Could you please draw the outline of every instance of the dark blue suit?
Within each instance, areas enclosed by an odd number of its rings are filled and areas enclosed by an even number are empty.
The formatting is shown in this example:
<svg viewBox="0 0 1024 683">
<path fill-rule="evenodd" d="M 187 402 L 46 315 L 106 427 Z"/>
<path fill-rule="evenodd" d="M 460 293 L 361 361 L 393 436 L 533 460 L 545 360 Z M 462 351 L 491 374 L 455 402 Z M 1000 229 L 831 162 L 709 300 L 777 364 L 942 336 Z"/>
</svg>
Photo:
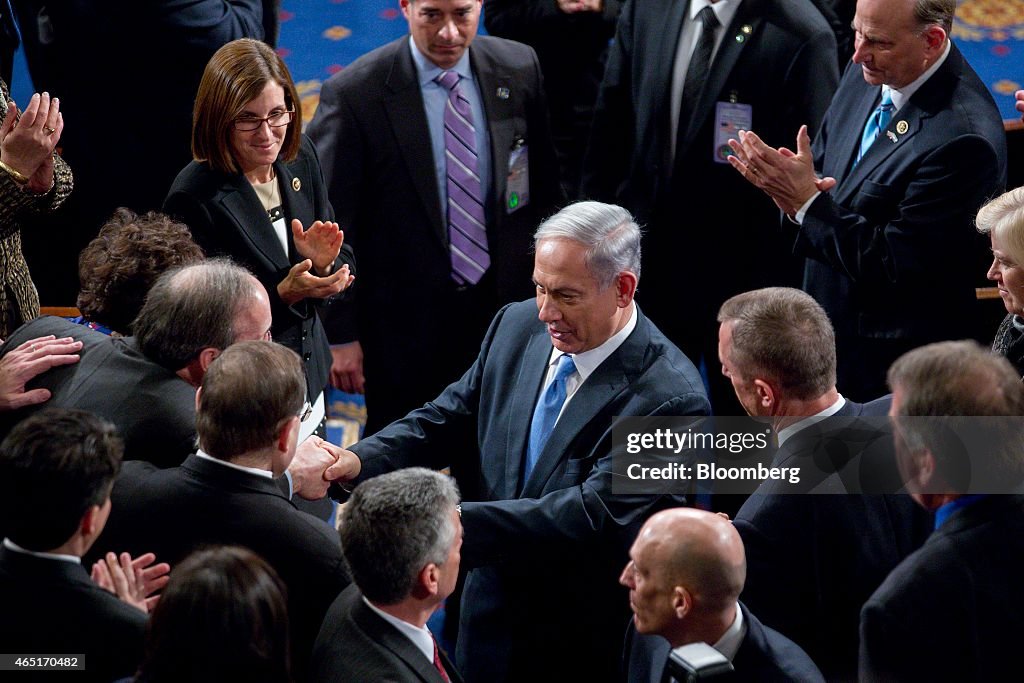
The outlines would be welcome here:
<svg viewBox="0 0 1024 683">
<path fill-rule="evenodd" d="M 1020 570 L 1024 563 L 1024 495 L 993 495 L 954 513 L 917 552 L 906 558 L 890 575 L 865 605 L 861 615 L 860 679 L 870 681 L 994 681 L 1020 677 L 1020 638 L 1024 630 L 1024 587 L 1020 580 Z"/>
<path fill-rule="evenodd" d="M 838 185 L 812 202 L 795 241 L 795 253 L 806 257 L 804 289 L 823 305 L 835 327 L 839 365 L 838 385 L 851 397 L 861 401 L 885 393 L 885 373 L 890 363 L 908 349 L 938 340 L 969 337 L 978 334 L 974 288 L 983 273 L 988 243 L 975 232 L 973 220 L 982 203 L 1002 190 L 1006 179 L 1006 142 L 1001 119 L 989 90 L 953 45 L 947 59 L 898 112 L 860 162 L 853 166 L 866 120 L 879 104 L 880 87 L 867 85 L 857 64 L 846 71 L 813 148 L 817 173 L 837 179 Z"/>
<path fill-rule="evenodd" d="M 409 465 L 451 467 L 463 491 L 463 565 L 472 570 L 466 581 L 457 656 L 459 666 L 468 681 L 542 680 L 607 680 L 613 676 L 627 608 L 625 592 L 615 583 L 630 544 L 647 516 L 669 502 L 657 496 L 615 495 L 612 491 L 612 423 L 615 416 L 706 415 L 710 408 L 697 370 L 641 313 L 633 333 L 579 388 L 557 423 L 529 479 L 523 483 L 521 473 L 531 418 L 552 348 L 545 326 L 537 320 L 537 306 L 532 300 L 506 306 L 495 316 L 474 365 L 434 401 L 351 448 L 362 458 L 364 478 Z"/>
<path fill-rule="evenodd" d="M 816 683 L 825 680 L 815 664 L 799 646 L 780 633 L 763 625 L 744 605 L 739 603 L 747 629 L 744 639 L 732 662 L 736 673 L 729 681 L 759 683 L 769 681 L 798 681 L 802 683 Z M 657 635 L 641 635 L 636 632 L 634 624 L 630 623 L 627 631 L 623 660 L 625 683 L 664 683 L 665 666 L 672 648 L 666 639 Z"/>
<path fill-rule="evenodd" d="M 807 462 L 827 451 L 827 441 L 848 439 L 852 425 L 848 418 L 885 416 L 890 402 L 888 397 L 864 405 L 848 401 L 835 416 L 798 432 L 780 446 L 771 466 L 799 467 L 805 476 L 798 485 L 777 481 L 765 482 L 741 507 L 734 522 L 745 546 L 748 568 L 743 600 L 770 626 L 782 632 L 806 650 L 826 676 L 852 680 L 857 674 L 857 632 L 861 606 L 897 564 L 923 543 L 931 528 L 931 517 L 906 495 L 866 495 L 842 494 L 844 473 L 827 474 L 827 467 L 818 468 L 815 477 Z M 887 465 L 895 469 L 891 438 L 887 434 L 869 451 L 853 453 L 849 474 L 860 474 L 862 464 L 870 462 L 873 473 Z M 877 426 L 878 421 L 869 421 L 867 427 Z M 811 494 L 811 490 L 832 492 Z"/>
</svg>

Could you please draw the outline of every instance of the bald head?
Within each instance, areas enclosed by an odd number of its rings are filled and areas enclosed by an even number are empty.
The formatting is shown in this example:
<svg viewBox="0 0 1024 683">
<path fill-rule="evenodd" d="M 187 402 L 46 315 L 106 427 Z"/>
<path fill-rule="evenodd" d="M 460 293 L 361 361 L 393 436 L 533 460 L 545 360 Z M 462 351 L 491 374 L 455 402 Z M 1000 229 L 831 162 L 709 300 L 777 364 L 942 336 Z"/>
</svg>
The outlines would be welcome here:
<svg viewBox="0 0 1024 683">
<path fill-rule="evenodd" d="M 619 581 L 630 588 L 630 602 L 635 614 L 636 629 L 642 633 L 657 633 L 667 638 L 675 646 L 697 641 L 716 642 L 732 622 L 738 598 L 745 581 L 746 564 L 742 541 L 731 523 L 720 515 L 689 508 L 676 508 L 654 514 L 642 528 L 630 551 L 631 560 Z"/>
</svg>

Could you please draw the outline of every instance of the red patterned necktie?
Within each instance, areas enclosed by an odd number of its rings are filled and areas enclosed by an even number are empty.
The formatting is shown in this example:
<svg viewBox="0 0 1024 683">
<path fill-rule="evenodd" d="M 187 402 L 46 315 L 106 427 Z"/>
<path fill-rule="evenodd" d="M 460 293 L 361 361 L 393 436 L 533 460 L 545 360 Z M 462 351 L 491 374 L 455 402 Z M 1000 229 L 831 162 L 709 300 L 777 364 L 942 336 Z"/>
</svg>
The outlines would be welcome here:
<svg viewBox="0 0 1024 683">
<path fill-rule="evenodd" d="M 436 641 L 432 637 L 434 652 L 434 660 L 433 662 L 435 667 L 439 672 L 443 680 L 450 683 L 450 679 L 444 668 L 440 655 L 439 649 Z"/>
</svg>

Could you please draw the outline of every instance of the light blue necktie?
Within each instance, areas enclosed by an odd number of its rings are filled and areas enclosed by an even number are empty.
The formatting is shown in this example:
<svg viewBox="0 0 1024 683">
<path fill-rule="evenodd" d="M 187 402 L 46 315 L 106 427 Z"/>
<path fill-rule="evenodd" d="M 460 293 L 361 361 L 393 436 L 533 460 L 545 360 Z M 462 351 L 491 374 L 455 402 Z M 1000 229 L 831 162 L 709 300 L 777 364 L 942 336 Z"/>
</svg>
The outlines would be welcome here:
<svg viewBox="0 0 1024 683">
<path fill-rule="evenodd" d="M 885 88 L 879 105 L 867 121 L 862 136 L 857 162 L 864 156 L 881 132 L 887 128 L 895 108 L 891 96 L 891 90 Z"/>
<path fill-rule="evenodd" d="M 543 393 L 536 405 L 531 424 L 523 482 L 528 479 L 553 429 L 559 414 L 567 396 L 566 379 L 577 370 L 570 354 L 562 354 L 559 358 L 554 377 Z"/>
</svg>

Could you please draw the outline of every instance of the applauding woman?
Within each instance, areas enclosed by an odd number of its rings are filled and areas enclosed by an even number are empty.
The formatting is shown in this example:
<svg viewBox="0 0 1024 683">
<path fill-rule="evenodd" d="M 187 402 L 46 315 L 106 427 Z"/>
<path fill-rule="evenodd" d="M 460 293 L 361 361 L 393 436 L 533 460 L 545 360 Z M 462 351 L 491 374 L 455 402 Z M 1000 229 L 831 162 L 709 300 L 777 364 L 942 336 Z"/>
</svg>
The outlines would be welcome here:
<svg viewBox="0 0 1024 683">
<path fill-rule="evenodd" d="M 334 218 L 314 146 L 301 132 L 301 106 L 291 77 L 281 58 L 266 44 L 249 38 L 228 43 L 213 55 L 203 74 L 194 108 L 192 146 L 194 160 L 178 175 L 165 201 L 164 211 L 184 221 L 208 256 L 226 255 L 248 268 L 263 284 L 272 300 L 273 339 L 299 353 L 305 363 L 307 386 L 315 417 L 324 417 L 322 390 L 326 386 L 331 363 L 330 349 L 322 320 L 326 301 L 344 291 L 353 282 L 354 259 Z"/>
</svg>

